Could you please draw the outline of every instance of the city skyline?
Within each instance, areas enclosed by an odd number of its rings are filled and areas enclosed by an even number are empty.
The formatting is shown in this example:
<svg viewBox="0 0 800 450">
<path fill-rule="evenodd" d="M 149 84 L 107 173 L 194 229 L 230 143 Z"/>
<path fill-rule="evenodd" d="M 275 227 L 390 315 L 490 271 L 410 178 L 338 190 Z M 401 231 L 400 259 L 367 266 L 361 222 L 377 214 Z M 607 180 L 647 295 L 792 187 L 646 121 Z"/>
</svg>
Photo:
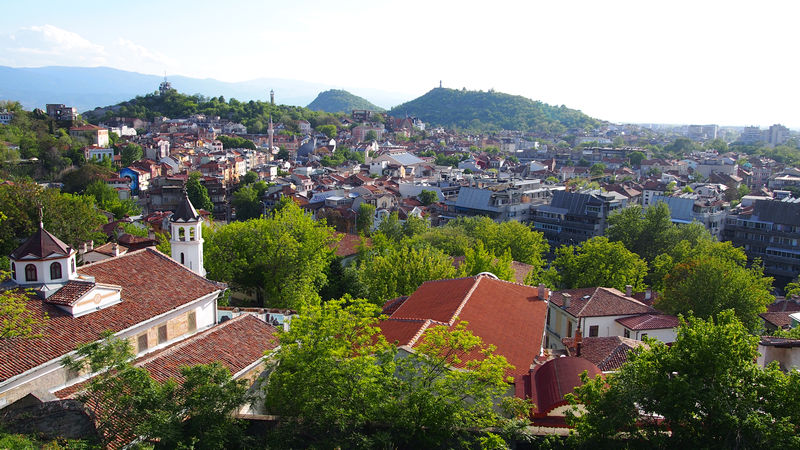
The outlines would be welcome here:
<svg viewBox="0 0 800 450">
<path fill-rule="evenodd" d="M 755 6 L 741 2 L 670 3 L 642 4 L 635 2 L 574 2 L 564 5 L 501 1 L 490 9 L 477 2 L 404 2 L 402 9 L 387 3 L 350 0 L 333 3 L 317 1 L 279 2 L 171 2 L 165 5 L 145 0 L 133 8 L 90 1 L 78 5 L 44 1 L 39 9 L 11 3 L 0 22 L 0 64 L 14 67 L 67 66 L 104 66 L 156 75 L 180 75 L 234 82 L 263 78 L 293 79 L 347 88 L 359 87 L 397 93 L 411 100 L 443 82 L 444 87 L 499 91 L 578 109 L 604 121 L 636 123 L 713 123 L 725 126 L 769 125 L 779 123 L 799 129 L 794 107 L 800 100 L 800 91 L 791 88 L 795 62 L 789 58 L 793 18 L 800 7 L 788 2 L 768 2 Z"/>
</svg>

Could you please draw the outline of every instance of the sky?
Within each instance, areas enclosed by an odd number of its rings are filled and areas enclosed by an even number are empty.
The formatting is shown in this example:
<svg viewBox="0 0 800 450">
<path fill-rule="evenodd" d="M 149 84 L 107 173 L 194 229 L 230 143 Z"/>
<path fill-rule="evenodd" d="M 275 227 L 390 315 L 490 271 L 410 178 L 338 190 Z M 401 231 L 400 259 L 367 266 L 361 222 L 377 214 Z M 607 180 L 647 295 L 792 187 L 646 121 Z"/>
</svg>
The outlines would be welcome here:
<svg viewBox="0 0 800 450">
<path fill-rule="evenodd" d="M 524 1 L 370 0 L 155 1 L 121 2 L 5 1 L 0 19 L 0 65 L 25 68 L 53 65 L 113 67 L 142 73 L 180 75 L 236 82 L 260 78 L 283 78 L 323 83 L 345 88 L 369 88 L 401 93 L 412 99 L 439 85 L 450 88 L 499 91 L 578 109 L 594 117 L 615 122 L 770 126 L 774 122 L 800 129 L 797 42 L 800 1 L 640 1 L 528 0 Z"/>
</svg>

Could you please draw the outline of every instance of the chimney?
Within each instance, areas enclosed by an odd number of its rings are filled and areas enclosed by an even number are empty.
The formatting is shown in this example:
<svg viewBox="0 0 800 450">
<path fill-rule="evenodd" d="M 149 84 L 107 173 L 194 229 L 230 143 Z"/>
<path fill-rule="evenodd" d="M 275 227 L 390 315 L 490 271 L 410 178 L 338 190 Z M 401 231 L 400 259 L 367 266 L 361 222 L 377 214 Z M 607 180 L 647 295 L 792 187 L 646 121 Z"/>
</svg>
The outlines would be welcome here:
<svg viewBox="0 0 800 450">
<path fill-rule="evenodd" d="M 571 303 L 571 295 L 566 293 L 564 293 L 563 295 L 562 293 L 563 301 L 563 308 L 565 309 L 570 307 Z"/>
<path fill-rule="evenodd" d="M 574 340 L 576 348 L 576 356 L 579 357 L 581 356 L 582 344 L 582 332 L 579 326 L 576 331 Z"/>
<path fill-rule="evenodd" d="M 113 256 L 115 257 L 119 255 L 119 248 L 117 243 L 112 243 L 111 249 L 112 253 Z"/>
<path fill-rule="evenodd" d="M 645 292 L 645 300 L 650 300 L 652 296 L 652 293 L 651 288 L 647 288 Z"/>
<path fill-rule="evenodd" d="M 83 242 L 80 249 L 79 254 L 83 255 L 83 254 L 87 253 L 87 249 L 88 247 L 87 242 Z"/>
<path fill-rule="evenodd" d="M 540 283 L 538 286 L 538 298 L 541 300 L 545 301 L 549 300 L 549 291 L 544 284 Z"/>
<path fill-rule="evenodd" d="M 88 251 L 93 251 L 93 240 L 90 240 L 88 243 Z"/>
<path fill-rule="evenodd" d="M 152 228 L 148 228 L 148 238 L 151 239 L 155 239 L 155 233 L 153 229 Z"/>
<path fill-rule="evenodd" d="M 632 295 L 632 285 L 629 285 L 629 284 L 625 286 L 625 295 L 629 297 L 633 296 Z"/>
</svg>

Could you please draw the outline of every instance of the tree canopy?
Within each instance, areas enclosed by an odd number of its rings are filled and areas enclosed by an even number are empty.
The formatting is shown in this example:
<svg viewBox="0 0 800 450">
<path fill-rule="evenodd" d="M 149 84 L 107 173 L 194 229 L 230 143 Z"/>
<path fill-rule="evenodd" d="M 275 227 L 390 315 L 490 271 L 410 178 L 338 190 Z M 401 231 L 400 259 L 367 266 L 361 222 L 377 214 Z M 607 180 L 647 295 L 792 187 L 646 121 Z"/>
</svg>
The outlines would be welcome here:
<svg viewBox="0 0 800 450">
<path fill-rule="evenodd" d="M 324 270 L 333 256 L 332 247 L 336 240 L 332 229 L 315 221 L 291 201 L 283 207 L 275 210 L 271 216 L 228 224 L 209 234 L 204 247 L 204 257 L 209 278 L 230 283 L 235 289 L 254 290 L 261 306 L 297 308 L 306 302 L 315 299 L 318 291 L 326 282 Z"/>
<path fill-rule="evenodd" d="M 200 181 L 202 175 L 199 171 L 190 173 L 186 183 L 186 189 L 189 199 L 194 207 L 197 209 L 203 209 L 210 212 L 213 211 L 214 207 L 207 190 Z"/>
<path fill-rule="evenodd" d="M 576 288 L 602 286 L 615 288 L 624 292 L 627 285 L 631 285 L 634 290 L 641 291 L 645 288 L 644 280 L 647 273 L 647 264 L 635 254 L 626 249 L 620 242 L 611 242 L 605 237 L 599 236 L 588 240 L 577 246 L 563 246 L 556 249 L 556 257 L 552 264 L 549 274 L 553 279 L 549 280 L 551 284 L 563 288 Z"/>
<path fill-rule="evenodd" d="M 669 347 L 657 341 L 649 341 L 649 349 L 639 348 L 629 356 L 629 361 L 616 373 L 598 377 L 577 388 L 575 398 L 584 405 L 586 413 L 572 420 L 576 431 L 574 438 L 584 446 L 612 447 L 624 444 L 633 447 L 680 448 L 687 447 L 710 448 L 796 448 L 800 444 L 800 372 L 795 371 L 785 374 L 774 363 L 763 370 L 756 362 L 758 337 L 751 335 L 745 326 L 738 321 L 731 310 L 719 313 L 716 320 L 693 318 L 681 322 L 675 342 Z"/>
</svg>

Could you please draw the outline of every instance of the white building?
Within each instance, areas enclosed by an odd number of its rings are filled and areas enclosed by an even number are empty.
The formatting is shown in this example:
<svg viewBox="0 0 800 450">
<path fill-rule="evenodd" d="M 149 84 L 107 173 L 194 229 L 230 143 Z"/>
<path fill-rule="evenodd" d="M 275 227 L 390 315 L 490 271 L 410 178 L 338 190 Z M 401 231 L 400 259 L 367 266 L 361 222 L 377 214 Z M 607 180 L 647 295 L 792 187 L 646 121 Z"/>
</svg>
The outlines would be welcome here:
<svg viewBox="0 0 800 450">
<path fill-rule="evenodd" d="M 170 239 L 172 258 L 181 264 L 202 277 L 206 274 L 203 261 L 202 219 L 189 200 L 187 193 L 184 189 L 183 199 L 170 219 L 171 229 L 171 239 Z"/>
</svg>

